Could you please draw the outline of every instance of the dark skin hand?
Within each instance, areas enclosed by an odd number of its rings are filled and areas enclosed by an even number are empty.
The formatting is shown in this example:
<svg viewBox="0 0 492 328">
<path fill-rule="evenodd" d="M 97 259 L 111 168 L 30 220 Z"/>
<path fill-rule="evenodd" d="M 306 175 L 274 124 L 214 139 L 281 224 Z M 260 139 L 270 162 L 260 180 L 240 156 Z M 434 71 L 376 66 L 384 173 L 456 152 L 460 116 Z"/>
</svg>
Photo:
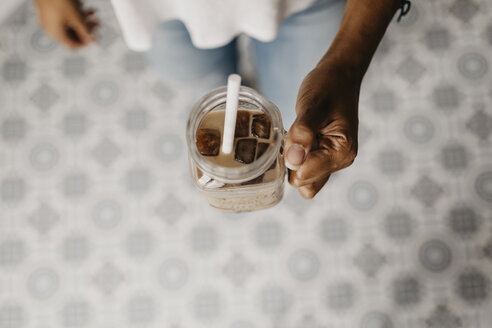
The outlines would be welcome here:
<svg viewBox="0 0 492 328">
<path fill-rule="evenodd" d="M 400 0 L 348 0 L 340 28 L 330 48 L 317 65 L 304 79 L 298 93 L 296 108 L 297 118 L 288 133 L 285 147 L 286 164 L 289 169 L 289 181 L 304 198 L 313 198 L 325 184 L 331 174 L 352 164 L 357 154 L 358 136 L 358 101 L 361 82 L 377 47 L 400 3 Z"/>
<path fill-rule="evenodd" d="M 77 0 L 34 0 L 38 10 L 38 16 L 41 24 L 48 35 L 55 39 L 60 43 L 71 49 L 77 49 L 90 44 L 95 41 L 94 33 L 97 28 L 99 23 L 95 15 L 95 10 L 91 9 L 84 9 L 81 2 Z"/>
<path fill-rule="evenodd" d="M 297 117 L 287 136 L 285 148 L 286 164 L 289 168 L 289 182 L 298 189 L 301 195 L 306 198 L 313 198 L 329 179 L 330 174 L 349 166 L 354 160 L 357 154 L 358 114 L 358 101 L 361 82 L 374 53 L 388 25 L 400 4 L 400 0 L 347 0 L 342 23 L 333 43 L 318 64 L 305 78 L 299 90 L 296 107 Z M 93 33 L 99 23 L 95 16 L 94 10 L 84 10 L 79 0 L 35 0 L 40 21 L 47 33 L 61 43 L 72 49 L 76 49 L 88 45 L 94 41 Z"/>
</svg>

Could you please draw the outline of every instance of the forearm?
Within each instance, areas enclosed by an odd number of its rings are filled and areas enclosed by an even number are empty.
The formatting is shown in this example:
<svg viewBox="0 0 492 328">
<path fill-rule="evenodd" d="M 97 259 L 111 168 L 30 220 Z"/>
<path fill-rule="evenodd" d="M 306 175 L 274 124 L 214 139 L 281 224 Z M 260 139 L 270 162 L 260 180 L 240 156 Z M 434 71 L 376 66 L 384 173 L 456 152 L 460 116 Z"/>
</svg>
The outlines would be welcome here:
<svg viewBox="0 0 492 328">
<path fill-rule="evenodd" d="M 317 66 L 331 66 L 336 65 L 350 70 L 357 78 L 361 80 L 367 69 L 376 49 L 384 34 L 387 27 L 399 6 L 401 0 L 347 0 L 347 2 L 339 31 L 327 52 Z"/>
</svg>

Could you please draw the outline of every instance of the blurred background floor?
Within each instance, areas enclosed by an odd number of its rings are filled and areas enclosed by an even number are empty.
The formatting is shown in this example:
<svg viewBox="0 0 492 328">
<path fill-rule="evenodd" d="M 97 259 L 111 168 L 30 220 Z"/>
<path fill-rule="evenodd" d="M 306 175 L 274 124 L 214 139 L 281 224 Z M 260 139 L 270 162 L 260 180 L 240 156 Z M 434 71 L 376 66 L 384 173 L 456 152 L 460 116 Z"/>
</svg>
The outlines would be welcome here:
<svg viewBox="0 0 492 328">
<path fill-rule="evenodd" d="M 185 107 L 186 94 L 172 92 L 148 67 L 142 55 L 128 50 L 123 42 L 109 2 L 93 0 L 103 23 L 98 44 L 75 54 L 57 46 L 40 31 L 31 2 L 22 6 L 0 27 L 0 328 L 35 327 L 104 327 L 349 328 L 482 328 L 492 326 L 491 298 L 492 262 L 492 6 L 487 0 L 414 1 L 410 14 L 399 23 L 393 22 L 364 81 L 360 105 L 360 153 L 353 166 L 334 176 L 314 201 L 303 201 L 290 186 L 280 206 L 256 213 L 224 214 L 210 209 L 194 188 L 188 174 L 184 128 L 189 109 Z"/>
</svg>

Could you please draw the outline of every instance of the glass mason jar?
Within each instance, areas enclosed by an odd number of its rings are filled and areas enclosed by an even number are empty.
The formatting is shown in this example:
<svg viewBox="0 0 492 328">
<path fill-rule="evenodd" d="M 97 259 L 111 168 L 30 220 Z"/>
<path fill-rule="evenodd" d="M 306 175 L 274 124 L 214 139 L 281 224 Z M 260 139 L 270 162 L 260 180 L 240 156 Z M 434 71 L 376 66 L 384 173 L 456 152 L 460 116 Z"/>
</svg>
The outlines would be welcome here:
<svg viewBox="0 0 492 328">
<path fill-rule="evenodd" d="M 283 146 L 284 132 L 280 112 L 276 106 L 256 91 L 250 88 L 241 86 L 239 96 L 238 109 L 256 113 L 261 112 L 267 115 L 271 123 L 271 132 L 270 143 L 262 155 L 257 155 L 257 159 L 249 164 L 233 167 L 227 167 L 216 164 L 208 160 L 206 156 L 201 155 L 197 147 L 197 132 L 202 121 L 206 115 L 215 111 L 224 111 L 226 100 L 226 87 L 221 87 L 213 90 L 201 98 L 193 109 L 188 120 L 186 132 L 191 173 L 194 182 L 196 186 L 207 200 L 210 206 L 221 210 L 238 212 L 257 210 L 273 206 L 279 202 L 283 196 L 285 169 L 283 154 Z"/>
</svg>

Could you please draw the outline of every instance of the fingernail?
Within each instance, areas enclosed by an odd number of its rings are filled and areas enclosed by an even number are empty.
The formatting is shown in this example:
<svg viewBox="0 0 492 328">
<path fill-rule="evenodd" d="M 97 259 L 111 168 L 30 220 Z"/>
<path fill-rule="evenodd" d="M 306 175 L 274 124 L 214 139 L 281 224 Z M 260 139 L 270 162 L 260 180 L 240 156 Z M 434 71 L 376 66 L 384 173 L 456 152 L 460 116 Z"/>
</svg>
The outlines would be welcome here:
<svg viewBox="0 0 492 328">
<path fill-rule="evenodd" d="M 305 149 L 301 146 L 297 144 L 293 144 L 295 145 L 290 146 L 288 150 L 286 152 L 286 159 L 285 163 L 287 167 L 291 170 L 297 170 L 304 161 L 306 154 L 306 153 Z"/>
</svg>

